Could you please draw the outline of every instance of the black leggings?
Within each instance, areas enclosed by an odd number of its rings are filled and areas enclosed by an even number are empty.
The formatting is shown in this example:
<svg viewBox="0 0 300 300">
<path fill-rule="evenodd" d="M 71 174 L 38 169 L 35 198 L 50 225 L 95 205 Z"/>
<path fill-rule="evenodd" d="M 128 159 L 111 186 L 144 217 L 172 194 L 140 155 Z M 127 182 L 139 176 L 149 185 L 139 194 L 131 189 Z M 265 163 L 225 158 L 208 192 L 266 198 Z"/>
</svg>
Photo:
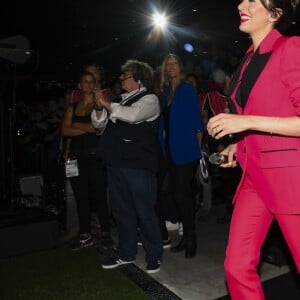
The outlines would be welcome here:
<svg viewBox="0 0 300 300">
<path fill-rule="evenodd" d="M 195 174 L 198 161 L 193 161 L 186 164 L 180 165 L 169 163 L 172 186 L 175 201 L 178 208 L 178 212 L 182 222 L 183 226 L 183 230 L 184 236 L 191 236 L 195 234 L 195 199 L 193 191 L 193 181 Z"/>
<path fill-rule="evenodd" d="M 100 160 L 98 155 L 94 154 L 88 155 L 81 155 L 77 157 L 79 172 L 79 176 L 70 178 L 71 185 L 76 199 L 78 214 L 80 229 L 80 233 L 86 233 L 90 232 L 90 222 L 91 202 L 95 205 L 101 228 L 104 233 L 110 231 L 109 214 L 107 196 L 107 185 L 106 172 L 101 160 Z"/>
</svg>

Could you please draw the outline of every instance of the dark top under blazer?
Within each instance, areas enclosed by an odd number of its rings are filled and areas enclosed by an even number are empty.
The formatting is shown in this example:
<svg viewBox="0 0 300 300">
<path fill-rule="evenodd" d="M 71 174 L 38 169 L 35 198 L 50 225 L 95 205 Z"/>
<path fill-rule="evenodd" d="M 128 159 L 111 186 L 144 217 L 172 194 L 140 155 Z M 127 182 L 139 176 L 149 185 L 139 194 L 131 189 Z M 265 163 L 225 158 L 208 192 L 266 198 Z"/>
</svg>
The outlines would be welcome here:
<svg viewBox="0 0 300 300">
<path fill-rule="evenodd" d="M 264 38 L 244 73 L 242 80 L 235 80 L 231 94 L 231 98 L 238 114 L 276 117 L 280 118 L 291 117 L 299 117 L 300 113 L 300 37 L 283 37 L 275 28 Z M 254 187 L 269 210 L 275 213 L 294 214 L 300 214 L 299 188 L 300 176 L 300 137 L 295 137 L 278 135 L 270 132 L 262 132 L 250 130 L 243 133 L 243 137 L 237 144 L 237 150 L 236 157 L 243 170 L 243 175 L 235 196 L 234 202 L 238 197 L 246 173 L 251 179 Z M 254 52 L 252 45 L 246 53 Z M 276 118 L 273 125 L 276 126 Z"/>
</svg>

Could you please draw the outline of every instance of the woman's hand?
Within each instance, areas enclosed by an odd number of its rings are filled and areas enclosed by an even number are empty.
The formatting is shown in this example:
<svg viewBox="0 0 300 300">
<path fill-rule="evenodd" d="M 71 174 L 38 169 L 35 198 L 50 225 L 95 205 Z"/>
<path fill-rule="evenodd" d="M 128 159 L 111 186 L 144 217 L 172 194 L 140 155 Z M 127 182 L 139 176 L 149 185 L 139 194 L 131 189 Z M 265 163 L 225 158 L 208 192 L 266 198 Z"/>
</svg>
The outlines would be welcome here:
<svg viewBox="0 0 300 300">
<path fill-rule="evenodd" d="M 237 162 L 235 158 L 236 148 L 237 150 L 237 144 L 231 144 L 227 147 L 221 152 L 220 153 L 227 156 L 228 158 L 228 162 L 226 163 L 221 164 L 220 167 L 227 168 L 233 167 L 232 168 L 237 166 Z"/>
<path fill-rule="evenodd" d="M 210 118 L 210 119 L 207 125 L 207 129 L 209 134 L 215 139 L 219 139 L 227 135 L 235 133 L 242 132 L 249 129 L 248 119 L 247 116 L 236 115 L 234 114 L 222 113 Z"/>
<path fill-rule="evenodd" d="M 95 105 L 99 108 L 103 107 L 107 109 L 109 112 L 111 109 L 111 105 L 110 107 L 111 102 L 103 93 L 99 88 L 96 88 L 94 92 L 95 96 Z"/>
</svg>

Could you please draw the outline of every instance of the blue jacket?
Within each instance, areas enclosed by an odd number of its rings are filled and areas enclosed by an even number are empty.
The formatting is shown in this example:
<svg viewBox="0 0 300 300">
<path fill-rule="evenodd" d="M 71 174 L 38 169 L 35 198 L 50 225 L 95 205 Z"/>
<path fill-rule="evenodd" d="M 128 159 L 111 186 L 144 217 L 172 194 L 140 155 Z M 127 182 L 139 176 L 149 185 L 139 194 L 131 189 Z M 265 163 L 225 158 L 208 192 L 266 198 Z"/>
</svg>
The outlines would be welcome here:
<svg viewBox="0 0 300 300">
<path fill-rule="evenodd" d="M 169 147 L 172 161 L 176 164 L 185 164 L 195 160 L 199 160 L 201 157 L 201 152 L 197 136 L 197 132 L 203 132 L 204 130 L 203 122 L 198 103 L 198 96 L 196 91 L 192 85 L 188 83 L 182 83 L 176 88 L 170 108 L 169 121 Z M 168 96 L 171 90 L 171 86 L 169 86 L 163 94 L 162 103 L 162 113 L 160 118 L 159 131 L 159 139 L 164 152 L 165 154 L 165 149 L 164 130 L 165 126 L 164 111 Z"/>
</svg>

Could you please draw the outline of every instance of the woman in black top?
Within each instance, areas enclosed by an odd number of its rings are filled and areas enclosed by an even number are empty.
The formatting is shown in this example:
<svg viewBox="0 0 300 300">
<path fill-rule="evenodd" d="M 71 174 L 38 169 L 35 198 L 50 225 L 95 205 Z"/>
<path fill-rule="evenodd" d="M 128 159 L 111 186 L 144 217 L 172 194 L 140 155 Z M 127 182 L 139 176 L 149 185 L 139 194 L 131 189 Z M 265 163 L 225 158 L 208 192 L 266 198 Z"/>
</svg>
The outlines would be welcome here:
<svg viewBox="0 0 300 300">
<path fill-rule="evenodd" d="M 93 243 L 90 231 L 90 204 L 92 200 L 95 203 L 102 232 L 102 236 L 106 239 L 110 238 L 109 231 L 109 218 L 106 188 L 106 177 L 104 168 L 101 160 L 96 151 L 99 138 L 96 131 L 92 125 L 91 120 L 91 113 L 94 108 L 94 91 L 96 84 L 95 77 L 90 73 L 87 72 L 82 74 L 79 84 L 82 96 L 80 102 L 69 106 L 65 115 L 62 126 L 62 132 L 64 136 L 71 137 L 70 152 L 70 156 L 71 160 L 77 160 L 78 170 L 79 174 L 70 178 L 71 185 L 76 199 L 80 229 L 80 237 L 79 242 L 74 246 L 73 250 L 91 246 Z"/>
</svg>

